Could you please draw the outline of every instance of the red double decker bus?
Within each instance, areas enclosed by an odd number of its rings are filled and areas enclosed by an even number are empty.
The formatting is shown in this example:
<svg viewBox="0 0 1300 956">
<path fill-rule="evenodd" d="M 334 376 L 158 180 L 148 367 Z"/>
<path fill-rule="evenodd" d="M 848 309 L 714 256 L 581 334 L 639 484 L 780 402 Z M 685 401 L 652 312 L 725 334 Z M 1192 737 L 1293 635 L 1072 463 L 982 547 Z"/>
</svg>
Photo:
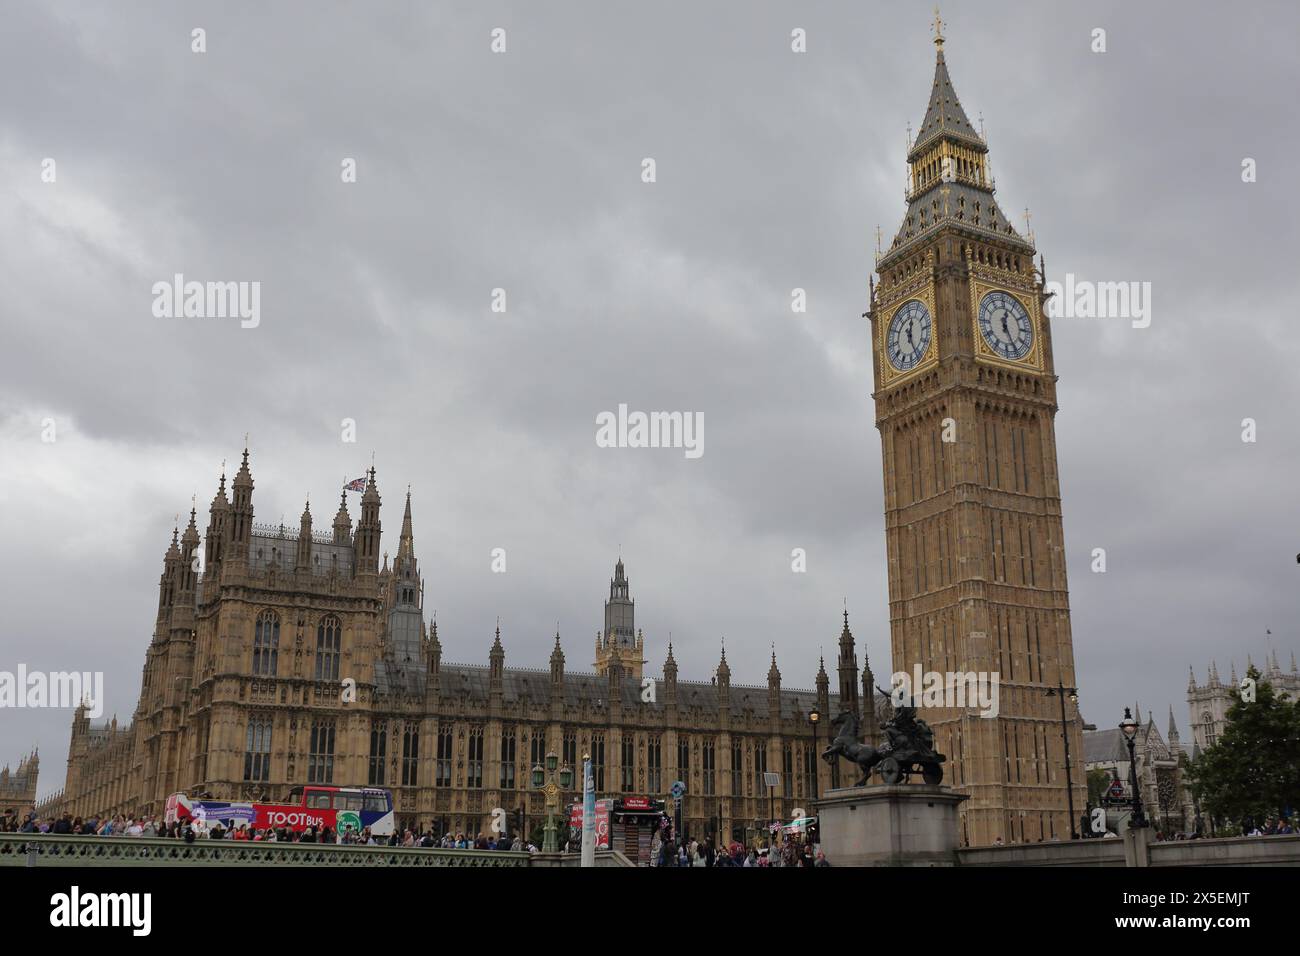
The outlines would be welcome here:
<svg viewBox="0 0 1300 956">
<path fill-rule="evenodd" d="M 168 796 L 164 818 L 167 823 L 201 820 L 210 825 L 218 821 L 224 826 L 246 825 L 252 829 L 284 829 L 302 833 L 314 826 L 319 831 L 327 826 L 336 832 L 345 832 L 350 825 L 356 834 L 368 827 L 375 837 L 387 837 L 395 831 L 392 794 L 383 788 L 306 785 L 292 788 L 287 803 L 232 802 L 193 800 L 181 792 Z"/>
</svg>

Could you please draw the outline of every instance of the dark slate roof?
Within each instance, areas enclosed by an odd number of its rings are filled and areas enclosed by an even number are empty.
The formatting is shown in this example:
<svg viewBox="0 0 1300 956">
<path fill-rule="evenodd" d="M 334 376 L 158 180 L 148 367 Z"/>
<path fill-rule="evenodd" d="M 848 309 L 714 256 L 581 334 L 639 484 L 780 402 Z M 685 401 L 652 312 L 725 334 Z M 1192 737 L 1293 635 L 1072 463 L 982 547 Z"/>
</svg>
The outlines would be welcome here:
<svg viewBox="0 0 1300 956">
<path fill-rule="evenodd" d="M 969 120 L 960 103 L 953 87 L 946 65 L 943 53 L 941 48 L 937 56 L 933 87 L 927 110 L 909 157 L 915 156 L 921 149 L 943 134 L 962 141 L 975 148 L 984 150 L 984 142 Z"/>
<path fill-rule="evenodd" d="M 440 666 L 440 691 L 443 698 L 483 703 L 489 699 L 490 669 L 483 665 L 445 663 Z M 424 693 L 427 663 L 417 660 L 396 662 L 392 658 L 376 663 L 376 682 L 380 693 L 420 696 Z M 550 670 L 522 668 L 504 668 L 501 692 L 505 701 L 526 701 L 545 705 L 550 699 Z M 576 710 L 585 700 L 601 708 L 607 704 L 608 679 L 593 672 L 565 671 L 564 706 Z M 713 683 L 678 680 L 678 707 L 716 711 L 718 707 L 718 687 Z M 729 691 L 732 713 L 750 712 L 760 718 L 768 717 L 768 692 L 766 687 L 732 684 Z M 781 692 L 781 717 L 786 720 L 806 714 L 816 702 L 816 692 L 808 689 L 783 688 Z M 642 706 L 640 684 L 629 677 L 620 686 L 621 704 L 624 709 L 631 710 Z M 838 695 L 831 694 L 829 708 L 833 713 L 838 707 Z M 877 692 L 877 713 L 887 698 Z M 662 678 L 656 678 L 660 683 L 658 703 L 663 705 Z"/>
<path fill-rule="evenodd" d="M 1022 246 L 1026 254 L 1033 256 L 1034 247 L 1016 231 L 998 205 L 992 192 L 958 181 L 942 182 L 913 195 L 902 223 L 890 247 L 881 260 L 881 266 L 941 224 L 955 226 L 980 236 L 1008 241 Z"/>
<path fill-rule="evenodd" d="M 1086 732 L 1083 734 L 1086 764 L 1128 761 L 1129 755 L 1123 731 L 1118 728 Z"/>
</svg>

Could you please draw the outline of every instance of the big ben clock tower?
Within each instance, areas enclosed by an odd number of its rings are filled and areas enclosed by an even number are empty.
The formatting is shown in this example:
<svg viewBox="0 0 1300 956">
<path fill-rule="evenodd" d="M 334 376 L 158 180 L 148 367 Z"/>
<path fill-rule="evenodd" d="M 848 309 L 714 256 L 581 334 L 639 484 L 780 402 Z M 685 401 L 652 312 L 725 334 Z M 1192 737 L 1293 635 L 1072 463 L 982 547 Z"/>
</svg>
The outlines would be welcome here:
<svg viewBox="0 0 1300 956">
<path fill-rule="evenodd" d="M 962 840 L 971 845 L 1070 839 L 1060 687 L 1076 687 L 1054 432 L 1056 382 L 1043 285 L 1031 236 L 1019 235 L 996 204 L 985 136 L 974 129 L 958 100 L 945 62 L 941 21 L 935 20 L 936 68 L 926 116 L 910 148 L 906 217 L 888 248 L 879 254 L 869 313 L 874 359 L 876 422 L 882 440 L 892 659 L 895 670 L 998 676 L 997 715 L 981 716 L 978 707 L 925 707 L 920 713 L 935 730 L 936 746 L 950 757 L 945 782 L 970 796 L 962 806 Z M 1075 815 L 1082 813 L 1086 798 L 1080 719 L 1071 699 L 1065 699 Z"/>
</svg>

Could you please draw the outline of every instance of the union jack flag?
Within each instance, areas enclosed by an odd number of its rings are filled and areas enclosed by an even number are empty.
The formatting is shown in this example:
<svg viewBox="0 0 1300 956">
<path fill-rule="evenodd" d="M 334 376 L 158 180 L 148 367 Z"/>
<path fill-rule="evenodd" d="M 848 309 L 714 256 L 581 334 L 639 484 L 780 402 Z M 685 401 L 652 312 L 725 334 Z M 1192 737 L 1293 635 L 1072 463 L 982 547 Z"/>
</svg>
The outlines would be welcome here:
<svg viewBox="0 0 1300 956">
<path fill-rule="evenodd" d="M 366 487 L 366 478 L 362 477 L 354 480 L 344 486 L 344 490 L 357 491 L 364 491 Z"/>
</svg>

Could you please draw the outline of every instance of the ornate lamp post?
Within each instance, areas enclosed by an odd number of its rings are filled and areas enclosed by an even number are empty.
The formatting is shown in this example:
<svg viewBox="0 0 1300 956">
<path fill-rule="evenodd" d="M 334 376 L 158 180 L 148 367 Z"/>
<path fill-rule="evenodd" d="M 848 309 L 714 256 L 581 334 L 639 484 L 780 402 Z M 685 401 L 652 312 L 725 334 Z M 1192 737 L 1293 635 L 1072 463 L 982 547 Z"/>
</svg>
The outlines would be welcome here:
<svg viewBox="0 0 1300 956">
<path fill-rule="evenodd" d="M 1061 722 L 1062 735 L 1064 743 L 1065 769 L 1069 818 L 1070 822 L 1070 839 L 1078 839 L 1074 811 L 1068 729 L 1065 706 L 1065 700 L 1067 695 L 1071 701 L 1077 705 L 1078 697 L 1077 687 L 1064 688 L 1058 677 L 1058 687 L 1046 689 L 1046 697 L 1058 696 L 1060 700 Z"/>
<path fill-rule="evenodd" d="M 818 744 L 818 728 L 822 713 L 815 707 L 808 713 L 808 719 L 812 727 L 814 744 L 813 751 L 813 800 L 819 799 L 819 780 L 817 760 Z"/>
<path fill-rule="evenodd" d="M 1125 736 L 1130 756 L 1130 783 L 1133 794 L 1133 813 L 1129 824 L 1130 828 L 1140 828 L 1148 825 L 1143 813 L 1137 772 L 1135 750 L 1135 737 L 1138 729 L 1138 725 L 1131 715 L 1130 709 L 1126 707 L 1124 719 L 1119 726 Z"/>
<path fill-rule="evenodd" d="M 534 788 L 542 790 L 545 796 L 547 820 L 544 832 L 543 852 L 554 853 L 558 851 L 555 821 L 555 815 L 559 807 L 559 797 L 562 791 L 570 790 L 573 780 L 573 770 L 567 766 L 557 771 L 559 759 L 555 753 L 549 751 L 545 757 L 545 767 L 536 764 L 532 769 L 532 783 Z"/>
</svg>

